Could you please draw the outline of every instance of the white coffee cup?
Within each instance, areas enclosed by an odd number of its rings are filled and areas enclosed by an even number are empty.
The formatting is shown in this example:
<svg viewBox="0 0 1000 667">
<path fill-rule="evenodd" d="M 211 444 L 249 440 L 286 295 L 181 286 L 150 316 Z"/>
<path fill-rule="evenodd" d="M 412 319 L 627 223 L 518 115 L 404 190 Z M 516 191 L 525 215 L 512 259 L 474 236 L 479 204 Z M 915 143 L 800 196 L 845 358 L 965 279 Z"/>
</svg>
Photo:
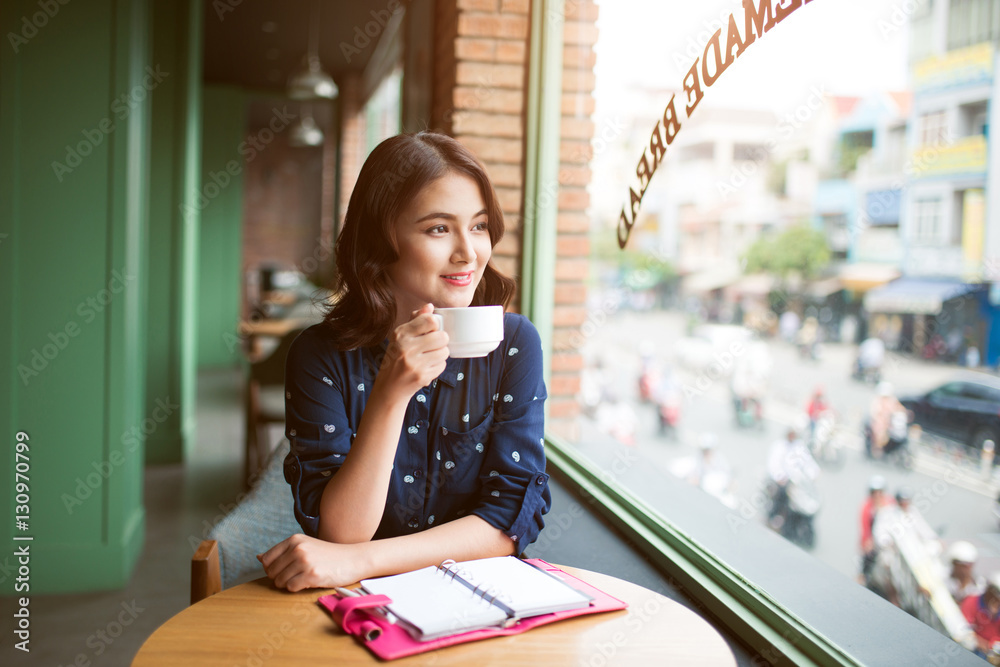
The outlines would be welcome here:
<svg viewBox="0 0 1000 667">
<path fill-rule="evenodd" d="M 449 344 L 450 358 L 466 358 L 486 356 L 497 347 L 504 337 L 503 318 L 503 307 L 498 305 L 492 306 L 476 306 L 452 308 L 435 308 L 434 315 L 440 326 L 449 336 Z"/>
</svg>

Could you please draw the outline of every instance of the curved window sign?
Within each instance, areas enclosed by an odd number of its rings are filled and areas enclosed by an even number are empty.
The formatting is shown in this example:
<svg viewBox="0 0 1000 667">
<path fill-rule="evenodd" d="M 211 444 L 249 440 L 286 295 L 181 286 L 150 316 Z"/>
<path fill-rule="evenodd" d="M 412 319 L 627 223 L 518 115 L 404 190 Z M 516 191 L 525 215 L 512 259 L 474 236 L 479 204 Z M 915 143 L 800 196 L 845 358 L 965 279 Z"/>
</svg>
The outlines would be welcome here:
<svg viewBox="0 0 1000 667">
<path fill-rule="evenodd" d="M 682 81 L 682 87 L 687 101 L 684 107 L 685 119 L 690 117 L 704 95 L 704 88 L 711 87 L 727 68 L 753 43 L 798 8 L 814 0 L 743 0 L 743 28 L 741 32 L 736 14 L 730 14 L 726 35 L 720 27 L 706 43 L 702 56 L 696 59 Z M 636 168 L 637 185 L 629 188 L 629 203 L 622 208 L 617 227 L 618 245 L 624 249 L 638 214 L 643 196 L 655 171 L 681 128 L 681 121 L 675 106 L 675 96 L 671 96 L 661 118 L 657 120 L 650 137 L 648 148 L 644 148 Z"/>
</svg>

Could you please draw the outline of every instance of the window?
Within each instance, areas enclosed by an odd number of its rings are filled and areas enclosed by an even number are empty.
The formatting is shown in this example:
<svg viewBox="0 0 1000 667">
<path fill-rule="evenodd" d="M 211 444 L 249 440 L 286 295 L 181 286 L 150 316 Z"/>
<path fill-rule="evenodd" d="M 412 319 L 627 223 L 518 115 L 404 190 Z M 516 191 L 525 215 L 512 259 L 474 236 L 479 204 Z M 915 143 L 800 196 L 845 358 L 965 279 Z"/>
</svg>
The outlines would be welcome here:
<svg viewBox="0 0 1000 667">
<path fill-rule="evenodd" d="M 957 382 L 953 382 L 944 385 L 933 392 L 934 398 L 943 399 L 958 398 L 963 396 L 967 385 Z"/>
<path fill-rule="evenodd" d="M 860 341 L 875 334 L 877 319 L 864 308 L 865 294 L 899 277 L 905 248 L 932 251 L 949 242 L 950 194 L 960 188 L 918 181 L 906 168 L 913 144 L 942 144 L 957 103 L 926 98 L 886 105 L 884 90 L 908 91 L 907 55 L 902 45 L 887 62 L 884 38 L 867 42 L 848 12 L 818 11 L 822 3 L 799 4 L 795 20 L 776 27 L 789 42 L 837 50 L 845 57 L 802 63 L 786 52 L 775 64 L 755 42 L 738 57 L 745 63 L 723 71 L 689 115 L 683 86 L 692 64 L 706 54 L 699 31 L 716 19 L 703 3 L 645 3 L 604 0 L 599 6 L 592 123 L 598 134 L 621 118 L 626 129 L 622 139 L 594 141 L 592 173 L 621 175 L 625 183 L 595 177 L 588 186 L 590 243 L 586 316 L 556 304 L 552 320 L 583 319 L 559 344 L 553 334 L 552 387 L 574 386 L 568 369 L 581 364 L 588 383 L 574 406 L 550 402 L 551 437 L 581 461 L 593 481 L 611 481 L 640 502 L 642 526 L 668 524 L 684 535 L 704 529 L 735 549 L 757 550 L 757 543 L 726 521 L 780 533 L 781 522 L 769 516 L 764 491 L 771 448 L 804 414 L 813 390 L 823 384 L 845 440 L 856 443 L 876 392 L 822 356 L 854 362 Z M 826 459 L 815 482 L 823 498 L 811 550 L 805 537 L 784 533 L 788 541 L 803 539 L 807 554 L 853 580 L 858 574 L 859 550 L 843 548 L 843 537 L 859 543 L 858 518 L 868 476 L 886 470 L 850 448 L 850 468 L 865 471 L 847 482 Z M 915 313 L 889 312 L 896 325 L 883 330 L 886 353 L 913 372 L 895 388 L 898 394 L 926 392 L 916 380 L 925 361 L 914 350 Z M 679 125 L 669 146 L 662 137 L 664 109 L 672 94 Z M 639 213 L 622 250 L 614 222 L 637 208 Z M 661 504 L 659 491 L 680 488 L 691 492 L 690 503 Z M 766 176 L 772 159 L 784 163 L 788 187 L 779 187 Z M 662 43 L 699 46 L 664 63 Z M 926 318 L 929 300 L 921 296 L 897 301 Z M 651 178 L 636 177 L 637 164 L 646 171 L 655 148 L 664 149 Z M 564 79 L 562 109 L 587 107 L 572 98 Z M 851 57 L 830 35 L 852 34 Z M 563 134 L 559 155 L 573 154 L 575 137 Z M 968 108 L 968 125 L 974 132 L 984 108 Z M 862 236 L 874 250 L 856 267 Z M 701 525 L 700 519 L 717 510 L 718 525 Z M 740 570 L 735 577 L 756 586 L 753 573 Z M 743 25 L 740 3 L 731 3 L 738 27 Z M 710 467 L 710 481 L 690 472 Z M 705 337 L 706 325 L 727 335 Z M 859 156 L 878 151 L 857 170 Z M 930 485 L 934 480 L 914 476 L 915 484 Z M 909 108 L 933 110 L 919 118 Z M 782 41 L 769 32 L 757 40 Z M 932 526 L 948 519 L 929 515 Z M 836 94 L 810 96 L 823 88 Z"/>
<path fill-rule="evenodd" d="M 997 28 L 996 24 L 1000 10 L 995 0 L 950 0 L 948 12 L 948 49 L 957 49 L 997 39 Z"/>
<path fill-rule="evenodd" d="M 400 132 L 401 126 L 401 100 L 402 68 L 398 67 L 382 81 L 365 104 L 367 153 L 369 152 L 383 140 Z"/>
<path fill-rule="evenodd" d="M 978 102 L 961 105 L 959 108 L 961 123 L 961 136 L 975 136 L 987 134 L 988 116 L 988 100 L 983 100 Z"/>
<path fill-rule="evenodd" d="M 933 145 L 937 145 L 945 143 L 947 138 L 947 119 L 945 111 L 937 111 L 922 115 L 918 120 L 918 140 L 920 145 L 924 146 Z"/>
<path fill-rule="evenodd" d="M 769 157 L 769 153 L 766 144 L 735 143 L 733 149 L 733 157 L 734 161 L 741 161 L 760 162 Z"/>
<path fill-rule="evenodd" d="M 710 142 L 703 142 L 681 147 L 681 159 L 685 161 L 708 160 L 714 159 L 715 145 Z"/>
<path fill-rule="evenodd" d="M 870 130 L 858 131 L 846 132 L 842 135 L 840 145 L 840 168 L 844 173 L 852 172 L 856 169 L 858 160 L 862 156 L 871 151 L 874 140 L 874 132 Z"/>
<path fill-rule="evenodd" d="M 940 243 L 944 238 L 942 201 L 936 197 L 926 199 L 919 199 L 914 202 L 913 221 L 913 227 L 910 237 L 913 244 L 930 245 Z"/>
<path fill-rule="evenodd" d="M 967 398 L 983 401 L 1000 402 L 1000 392 L 996 389 L 982 385 L 971 383 L 965 383 L 963 387 L 962 395 Z"/>
</svg>

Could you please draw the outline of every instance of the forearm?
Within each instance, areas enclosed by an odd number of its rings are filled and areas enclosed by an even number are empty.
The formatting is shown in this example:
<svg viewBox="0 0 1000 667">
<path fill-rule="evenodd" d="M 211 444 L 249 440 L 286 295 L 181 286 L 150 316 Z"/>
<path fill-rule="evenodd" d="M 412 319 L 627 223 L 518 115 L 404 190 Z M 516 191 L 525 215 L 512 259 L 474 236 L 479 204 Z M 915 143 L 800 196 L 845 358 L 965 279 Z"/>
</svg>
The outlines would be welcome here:
<svg viewBox="0 0 1000 667">
<path fill-rule="evenodd" d="M 320 520 L 318 536 L 323 540 L 345 544 L 369 541 L 376 532 L 384 511 L 392 469 L 406 408 L 406 401 L 381 392 L 376 384 L 358 428 L 358 433 L 342 466 L 325 486 L 320 505 Z"/>
<path fill-rule="evenodd" d="M 515 552 L 515 543 L 499 529 L 495 528 L 478 516 L 471 515 L 413 534 L 373 541 L 359 546 L 367 577 L 381 576 L 414 570 L 431 565 L 436 565 L 449 558 L 458 561 L 498 556 L 511 555 Z"/>
</svg>

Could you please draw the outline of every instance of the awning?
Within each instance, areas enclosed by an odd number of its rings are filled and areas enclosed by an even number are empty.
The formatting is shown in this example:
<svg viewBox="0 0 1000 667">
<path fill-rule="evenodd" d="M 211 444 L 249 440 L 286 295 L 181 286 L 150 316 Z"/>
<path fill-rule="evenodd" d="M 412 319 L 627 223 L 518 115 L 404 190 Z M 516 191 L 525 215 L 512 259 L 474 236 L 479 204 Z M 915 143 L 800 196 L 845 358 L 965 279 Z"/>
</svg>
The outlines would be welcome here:
<svg viewBox="0 0 1000 667">
<path fill-rule="evenodd" d="M 717 289 L 723 288 L 736 282 L 741 276 L 739 269 L 717 268 L 694 273 L 684 278 L 682 284 L 682 291 L 686 293 L 705 293 Z"/>
<path fill-rule="evenodd" d="M 741 277 L 734 283 L 726 288 L 726 293 L 734 298 L 749 296 L 767 296 L 774 289 L 775 279 L 771 275 L 765 274 L 752 274 Z"/>
<path fill-rule="evenodd" d="M 819 299 L 823 299 L 839 291 L 844 288 L 840 277 L 833 277 L 814 281 L 808 284 L 805 290 L 805 295 L 812 298 Z"/>
<path fill-rule="evenodd" d="M 936 315 L 940 313 L 945 302 L 965 295 L 979 288 L 978 284 L 970 284 L 955 280 L 942 279 L 938 280 L 932 279 L 902 278 L 868 292 L 864 298 L 864 308 L 871 313 L 898 313 Z"/>
<path fill-rule="evenodd" d="M 891 265 L 870 263 L 857 263 L 843 265 L 840 270 L 839 278 L 844 289 L 859 292 L 863 292 L 885 284 L 899 277 L 900 273 L 899 269 Z"/>
</svg>

